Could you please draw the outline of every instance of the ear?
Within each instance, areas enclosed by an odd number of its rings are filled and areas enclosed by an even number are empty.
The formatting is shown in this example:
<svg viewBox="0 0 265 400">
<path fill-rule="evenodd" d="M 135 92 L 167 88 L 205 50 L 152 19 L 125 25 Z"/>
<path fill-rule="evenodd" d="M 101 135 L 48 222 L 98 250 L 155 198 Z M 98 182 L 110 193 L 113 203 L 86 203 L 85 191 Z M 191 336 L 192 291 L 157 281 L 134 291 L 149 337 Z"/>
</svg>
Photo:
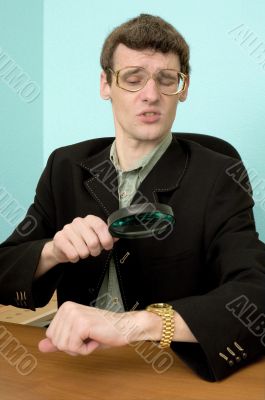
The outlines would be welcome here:
<svg viewBox="0 0 265 400">
<path fill-rule="evenodd" d="M 103 71 L 102 70 L 100 77 L 100 94 L 102 98 L 106 100 L 110 99 L 110 86 L 108 82 L 107 81 L 106 73 Z"/>
<path fill-rule="evenodd" d="M 188 74 L 186 81 L 186 85 L 185 90 L 181 93 L 179 97 L 179 101 L 184 102 L 187 98 L 188 94 L 188 90 L 190 82 L 190 77 Z"/>
</svg>

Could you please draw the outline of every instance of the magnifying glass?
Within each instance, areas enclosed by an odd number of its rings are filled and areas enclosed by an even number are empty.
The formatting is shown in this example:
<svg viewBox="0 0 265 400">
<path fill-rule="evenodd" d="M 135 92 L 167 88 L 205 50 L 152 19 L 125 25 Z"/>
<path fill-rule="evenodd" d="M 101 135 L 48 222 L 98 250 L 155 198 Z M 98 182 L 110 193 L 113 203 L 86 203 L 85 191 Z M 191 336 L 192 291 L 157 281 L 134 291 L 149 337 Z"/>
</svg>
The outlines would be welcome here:
<svg viewBox="0 0 265 400">
<path fill-rule="evenodd" d="M 171 207 L 168 205 L 160 203 L 141 203 L 139 204 L 134 204 L 124 208 L 122 208 L 112 213 L 109 217 L 107 221 L 110 233 L 115 237 L 132 239 L 137 238 L 146 238 L 160 234 L 166 230 L 169 225 L 173 225 L 175 221 L 174 215 Z"/>
</svg>

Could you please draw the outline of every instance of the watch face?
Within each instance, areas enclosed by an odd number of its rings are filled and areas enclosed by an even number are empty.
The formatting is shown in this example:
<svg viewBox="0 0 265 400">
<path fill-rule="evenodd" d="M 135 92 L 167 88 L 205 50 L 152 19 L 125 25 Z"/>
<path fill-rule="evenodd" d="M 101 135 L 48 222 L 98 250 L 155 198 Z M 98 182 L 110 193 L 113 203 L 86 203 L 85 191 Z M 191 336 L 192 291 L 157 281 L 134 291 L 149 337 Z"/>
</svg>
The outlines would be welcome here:
<svg viewBox="0 0 265 400">
<path fill-rule="evenodd" d="M 157 309 L 164 308 L 164 303 L 156 303 L 155 305 L 154 303 L 154 308 L 159 308 Z"/>
<path fill-rule="evenodd" d="M 156 303 L 151 306 L 158 309 L 167 308 L 172 308 L 172 306 L 165 303 Z"/>
</svg>

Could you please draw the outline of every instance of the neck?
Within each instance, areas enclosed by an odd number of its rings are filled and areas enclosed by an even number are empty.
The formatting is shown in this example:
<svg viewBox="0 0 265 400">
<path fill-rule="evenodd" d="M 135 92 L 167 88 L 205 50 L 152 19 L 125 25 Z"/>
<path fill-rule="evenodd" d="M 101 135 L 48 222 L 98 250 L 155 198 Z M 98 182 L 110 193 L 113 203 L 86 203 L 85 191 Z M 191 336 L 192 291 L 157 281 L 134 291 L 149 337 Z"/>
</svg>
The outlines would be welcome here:
<svg viewBox="0 0 265 400">
<path fill-rule="evenodd" d="M 130 138 L 116 137 L 116 148 L 117 154 L 119 161 L 120 168 L 124 171 L 132 169 L 140 159 L 141 159 L 155 148 L 163 139 L 163 137 L 156 141 L 141 141 Z"/>
</svg>

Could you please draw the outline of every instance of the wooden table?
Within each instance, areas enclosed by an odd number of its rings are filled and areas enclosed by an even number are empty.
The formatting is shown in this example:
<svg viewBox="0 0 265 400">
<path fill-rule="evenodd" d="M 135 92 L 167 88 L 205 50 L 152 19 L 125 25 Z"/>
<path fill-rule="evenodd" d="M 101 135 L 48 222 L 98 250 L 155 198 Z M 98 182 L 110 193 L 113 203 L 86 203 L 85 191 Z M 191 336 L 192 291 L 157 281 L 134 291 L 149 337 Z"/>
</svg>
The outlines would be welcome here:
<svg viewBox="0 0 265 400">
<path fill-rule="evenodd" d="M 35 326 L 39 326 L 39 327 L 48 325 L 48 322 L 52 320 L 57 310 L 57 297 L 55 293 L 49 303 L 45 306 L 41 308 L 38 308 L 34 311 L 27 309 L 19 308 L 12 306 L 6 306 L 0 305 L 0 322 L 8 322 L 18 324 L 22 324 Z"/>
<path fill-rule="evenodd" d="M 98 350 L 88 356 L 73 357 L 60 352 L 47 354 L 43 354 L 38 351 L 37 345 L 39 340 L 44 337 L 45 330 L 41 328 L 14 324 L 0 323 L 0 400 L 100 400 L 104 399 L 127 400 L 222 400 L 265 400 L 265 358 L 239 371 L 230 377 L 220 382 L 214 383 L 209 383 L 200 379 L 169 350 L 168 354 L 173 356 L 173 364 L 164 373 L 157 373 L 153 367 L 157 368 L 159 363 L 146 362 L 143 356 L 144 352 L 138 346 L 138 354 L 135 348 L 131 346 Z M 17 357 L 14 349 L 15 345 L 22 345 L 17 352 Z M 8 336 L 10 341 L 10 348 L 8 354 Z M 142 345 L 150 345 L 150 343 L 142 343 Z"/>
</svg>

